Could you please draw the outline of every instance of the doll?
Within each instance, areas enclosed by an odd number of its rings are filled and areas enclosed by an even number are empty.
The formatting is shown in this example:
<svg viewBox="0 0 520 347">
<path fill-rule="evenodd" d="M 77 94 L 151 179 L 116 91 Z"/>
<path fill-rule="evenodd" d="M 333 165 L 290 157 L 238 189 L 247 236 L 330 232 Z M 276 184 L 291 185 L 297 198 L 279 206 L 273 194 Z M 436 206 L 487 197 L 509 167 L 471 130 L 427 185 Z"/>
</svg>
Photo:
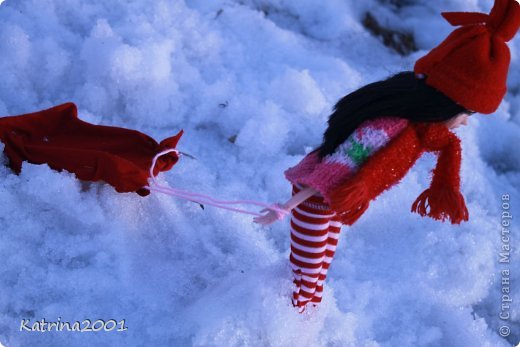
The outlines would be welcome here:
<svg viewBox="0 0 520 347">
<path fill-rule="evenodd" d="M 489 115 L 497 109 L 507 90 L 506 83 L 510 60 L 510 52 L 506 43 L 514 37 L 520 25 L 520 5 L 514 0 L 496 0 L 490 14 L 470 12 L 443 12 L 443 16 L 450 24 L 461 27 L 452 32 L 442 43 L 416 62 L 413 71 L 400 72 L 384 80 L 366 85 L 340 99 L 329 118 L 322 144 L 307 155 L 295 166 L 285 171 L 285 177 L 292 183 L 292 198 L 285 203 L 275 205 L 291 214 L 290 226 L 291 246 L 290 261 L 295 285 L 292 296 L 292 303 L 302 313 L 309 302 L 315 306 L 322 301 L 323 285 L 337 246 L 342 225 L 352 225 L 369 208 L 369 203 L 383 192 L 399 182 L 423 153 L 428 151 L 438 154 L 437 164 L 433 172 L 431 184 L 413 203 L 411 210 L 424 216 L 457 224 L 470 219 L 460 188 L 460 169 L 461 153 L 460 140 L 450 129 L 467 124 L 468 117 L 477 112 Z M 254 222 L 267 226 L 285 215 L 278 210 L 266 208 L 263 216 L 254 218 Z"/>
</svg>

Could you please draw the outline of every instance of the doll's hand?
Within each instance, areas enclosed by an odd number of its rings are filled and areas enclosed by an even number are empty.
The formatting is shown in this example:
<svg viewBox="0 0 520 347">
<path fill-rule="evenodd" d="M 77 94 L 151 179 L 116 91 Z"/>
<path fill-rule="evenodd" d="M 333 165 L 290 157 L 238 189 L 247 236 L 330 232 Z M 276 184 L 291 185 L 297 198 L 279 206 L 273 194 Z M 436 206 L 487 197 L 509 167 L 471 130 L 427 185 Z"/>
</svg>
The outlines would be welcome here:
<svg viewBox="0 0 520 347">
<path fill-rule="evenodd" d="M 254 222 L 259 224 L 266 225 L 272 224 L 275 221 L 283 219 L 288 212 L 288 211 L 285 213 L 276 211 L 268 208 L 265 208 L 259 212 L 264 212 L 268 211 L 267 215 L 262 216 L 254 217 Z M 275 206 L 281 209 L 285 210 L 285 207 L 280 204 L 275 204 Z"/>
</svg>

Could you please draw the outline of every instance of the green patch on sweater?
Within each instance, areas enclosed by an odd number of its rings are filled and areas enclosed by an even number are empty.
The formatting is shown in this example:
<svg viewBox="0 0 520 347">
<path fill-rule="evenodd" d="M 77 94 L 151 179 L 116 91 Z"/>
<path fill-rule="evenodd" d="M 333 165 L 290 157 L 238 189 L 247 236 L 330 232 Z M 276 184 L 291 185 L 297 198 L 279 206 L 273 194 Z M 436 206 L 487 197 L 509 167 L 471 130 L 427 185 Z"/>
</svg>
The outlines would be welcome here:
<svg viewBox="0 0 520 347">
<path fill-rule="evenodd" d="M 371 148 L 370 147 L 366 147 L 362 144 L 358 142 L 353 139 L 351 139 L 351 141 L 352 147 L 347 151 L 347 155 L 353 160 L 356 165 L 358 165 L 365 161 L 368 156 L 369 156 L 371 152 Z"/>
</svg>

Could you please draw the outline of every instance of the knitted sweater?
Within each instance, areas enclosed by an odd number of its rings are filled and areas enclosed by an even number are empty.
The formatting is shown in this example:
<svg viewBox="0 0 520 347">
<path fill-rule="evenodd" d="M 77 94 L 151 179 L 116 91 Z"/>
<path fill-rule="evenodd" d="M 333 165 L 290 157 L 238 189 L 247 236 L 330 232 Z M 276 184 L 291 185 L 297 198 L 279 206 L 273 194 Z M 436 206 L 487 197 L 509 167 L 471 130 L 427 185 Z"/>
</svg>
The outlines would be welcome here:
<svg viewBox="0 0 520 347">
<path fill-rule="evenodd" d="M 327 204 L 331 204 L 330 194 L 347 179 L 353 175 L 363 164 L 366 160 L 384 146 L 393 138 L 399 134 L 408 124 L 408 120 L 396 117 L 381 117 L 379 118 L 365 121 L 332 153 L 320 159 L 316 150 L 308 154 L 295 166 L 288 169 L 284 173 L 286 178 L 293 184 L 301 184 L 309 186 L 319 191 Z"/>
</svg>

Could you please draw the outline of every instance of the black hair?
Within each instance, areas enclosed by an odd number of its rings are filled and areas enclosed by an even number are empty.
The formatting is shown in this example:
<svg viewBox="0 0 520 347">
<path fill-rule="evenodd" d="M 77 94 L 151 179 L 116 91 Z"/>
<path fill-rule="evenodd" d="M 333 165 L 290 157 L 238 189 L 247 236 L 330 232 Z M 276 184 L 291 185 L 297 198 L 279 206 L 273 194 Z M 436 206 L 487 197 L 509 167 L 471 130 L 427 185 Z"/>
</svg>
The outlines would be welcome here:
<svg viewBox="0 0 520 347">
<path fill-rule="evenodd" d="M 343 143 L 363 121 L 384 116 L 392 116 L 406 119 L 416 122 L 440 122 L 448 120 L 463 112 L 474 113 L 454 101 L 436 89 L 426 84 L 426 78 L 417 77 L 413 71 L 402 71 L 384 80 L 368 84 L 340 99 L 334 107 L 333 112 L 329 117 L 328 126 L 324 134 L 322 144 L 316 149 L 320 158 L 333 153 L 339 145 Z"/>
</svg>

